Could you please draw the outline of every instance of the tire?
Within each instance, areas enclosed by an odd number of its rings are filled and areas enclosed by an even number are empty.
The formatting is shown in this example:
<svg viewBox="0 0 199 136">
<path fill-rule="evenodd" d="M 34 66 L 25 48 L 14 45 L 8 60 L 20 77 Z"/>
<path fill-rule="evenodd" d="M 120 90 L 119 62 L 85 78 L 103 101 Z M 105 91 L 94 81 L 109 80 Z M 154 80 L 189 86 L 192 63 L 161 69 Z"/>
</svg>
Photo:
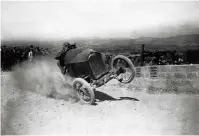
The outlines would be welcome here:
<svg viewBox="0 0 199 136">
<path fill-rule="evenodd" d="M 128 79 L 129 80 L 123 81 L 125 80 L 117 80 L 120 81 L 122 83 L 129 83 L 134 79 L 135 75 L 135 70 L 134 66 L 132 62 L 128 57 L 122 55 L 118 55 L 114 57 L 111 62 L 111 69 L 114 70 L 112 69 L 117 69 L 114 65 L 114 63 L 118 60 L 123 60 L 125 62 L 125 66 L 122 67 L 126 69 L 128 68 L 129 69 L 131 74 L 130 75 Z"/>
<path fill-rule="evenodd" d="M 91 105 L 95 103 L 95 95 L 94 90 L 90 85 L 88 82 L 81 78 L 75 78 L 72 84 L 73 89 L 76 91 L 78 97 L 82 103 L 87 104 L 91 104 Z M 88 96 L 88 93 L 90 98 L 89 100 L 86 100 L 82 97 L 86 97 L 81 95 L 85 95 L 85 91 L 86 92 Z M 84 90 L 82 89 L 77 89 L 80 88 L 83 86 L 84 86 Z M 80 86 L 81 87 L 77 87 L 78 83 Z"/>
</svg>

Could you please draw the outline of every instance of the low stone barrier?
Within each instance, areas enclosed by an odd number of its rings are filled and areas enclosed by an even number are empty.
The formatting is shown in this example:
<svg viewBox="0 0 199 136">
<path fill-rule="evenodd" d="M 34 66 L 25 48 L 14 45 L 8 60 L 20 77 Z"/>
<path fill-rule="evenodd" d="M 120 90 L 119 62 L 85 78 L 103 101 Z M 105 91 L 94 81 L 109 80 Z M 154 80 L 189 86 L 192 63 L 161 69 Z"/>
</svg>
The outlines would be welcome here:
<svg viewBox="0 0 199 136">
<path fill-rule="evenodd" d="M 177 92 L 195 93 L 199 93 L 199 64 L 196 64 L 192 65 L 162 65 L 152 66 L 136 67 L 136 76 L 135 78 L 129 86 L 129 90 L 131 88 L 142 89 L 146 89 L 151 92 L 159 91 L 166 92 L 174 92 L 179 93 Z"/>
</svg>

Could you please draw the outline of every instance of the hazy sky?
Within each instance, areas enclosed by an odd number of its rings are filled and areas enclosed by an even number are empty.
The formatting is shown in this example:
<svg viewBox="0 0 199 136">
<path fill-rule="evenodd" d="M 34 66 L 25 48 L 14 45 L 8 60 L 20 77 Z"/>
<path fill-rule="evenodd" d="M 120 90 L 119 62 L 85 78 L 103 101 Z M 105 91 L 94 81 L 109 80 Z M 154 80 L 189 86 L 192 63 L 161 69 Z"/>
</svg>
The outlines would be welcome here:
<svg viewBox="0 0 199 136">
<path fill-rule="evenodd" d="M 177 34 L 181 32 L 181 28 L 185 30 L 182 32 L 196 33 L 199 29 L 195 29 L 195 27 L 199 27 L 199 1 L 192 2 L 184 1 L 174 1 L 176 2 L 168 1 L 129 1 L 104 1 L 86 1 L 69 0 L 65 1 L 53 1 L 49 2 L 43 1 L 32 1 L 30 2 L 26 1 L 16 2 L 18 1 L 10 2 L 1 2 L 1 31 L 2 39 L 9 39 L 38 38 L 42 39 L 49 38 L 55 39 L 58 38 L 81 37 L 95 36 L 100 37 L 131 37 L 133 38 L 141 36 L 166 36 L 170 34 Z"/>
</svg>

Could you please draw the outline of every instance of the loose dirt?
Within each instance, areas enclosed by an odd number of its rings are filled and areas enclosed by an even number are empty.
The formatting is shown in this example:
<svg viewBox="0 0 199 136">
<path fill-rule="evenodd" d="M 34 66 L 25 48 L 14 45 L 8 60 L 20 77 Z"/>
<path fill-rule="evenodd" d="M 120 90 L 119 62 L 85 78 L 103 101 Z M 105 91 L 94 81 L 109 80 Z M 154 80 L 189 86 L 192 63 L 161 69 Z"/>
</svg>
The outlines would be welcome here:
<svg viewBox="0 0 199 136">
<path fill-rule="evenodd" d="M 148 94 L 143 90 L 131 90 L 124 87 L 119 87 L 116 80 L 111 81 L 97 90 L 96 95 L 97 101 L 95 105 L 83 105 L 79 103 L 74 92 L 70 87 L 72 79 L 67 76 L 65 78 L 58 74 L 52 74 L 59 72 L 59 70 L 54 62 L 49 60 L 41 60 L 31 65 L 27 64 L 20 68 L 16 68 L 13 72 L 3 73 L 1 75 L 1 134 L 12 135 L 18 134 L 22 135 L 29 134 L 66 134 L 75 134 L 82 135 L 86 134 L 91 135 L 95 134 L 99 135 L 104 134 L 108 135 L 112 134 L 116 135 L 149 134 L 199 134 L 199 95 L 174 94 Z"/>
</svg>

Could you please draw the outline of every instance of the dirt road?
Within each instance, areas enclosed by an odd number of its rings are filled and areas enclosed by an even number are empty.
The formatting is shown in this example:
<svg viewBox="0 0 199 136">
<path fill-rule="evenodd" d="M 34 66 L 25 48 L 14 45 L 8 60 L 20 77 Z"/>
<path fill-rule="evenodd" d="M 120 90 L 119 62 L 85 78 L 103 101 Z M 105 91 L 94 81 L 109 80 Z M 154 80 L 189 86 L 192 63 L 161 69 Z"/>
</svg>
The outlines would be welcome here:
<svg viewBox="0 0 199 136">
<path fill-rule="evenodd" d="M 14 85 L 13 78 L 10 78 L 10 73 L 4 73 L 1 77 L 1 130 L 2 134 L 70 134 L 76 134 L 80 135 L 85 134 L 91 135 L 95 134 L 99 135 L 103 134 L 104 135 L 114 134 L 118 135 L 147 134 L 199 134 L 199 96 L 195 95 L 175 94 L 148 94 L 144 91 L 133 90 L 129 90 L 125 88 L 117 87 L 114 80 L 102 87 L 95 93 L 98 100 L 94 106 L 86 105 L 82 105 L 76 101 L 74 97 L 67 95 L 63 95 L 57 94 L 56 99 L 47 97 L 37 92 L 29 91 L 22 91 Z M 67 87 L 64 91 L 69 91 Z"/>
</svg>

